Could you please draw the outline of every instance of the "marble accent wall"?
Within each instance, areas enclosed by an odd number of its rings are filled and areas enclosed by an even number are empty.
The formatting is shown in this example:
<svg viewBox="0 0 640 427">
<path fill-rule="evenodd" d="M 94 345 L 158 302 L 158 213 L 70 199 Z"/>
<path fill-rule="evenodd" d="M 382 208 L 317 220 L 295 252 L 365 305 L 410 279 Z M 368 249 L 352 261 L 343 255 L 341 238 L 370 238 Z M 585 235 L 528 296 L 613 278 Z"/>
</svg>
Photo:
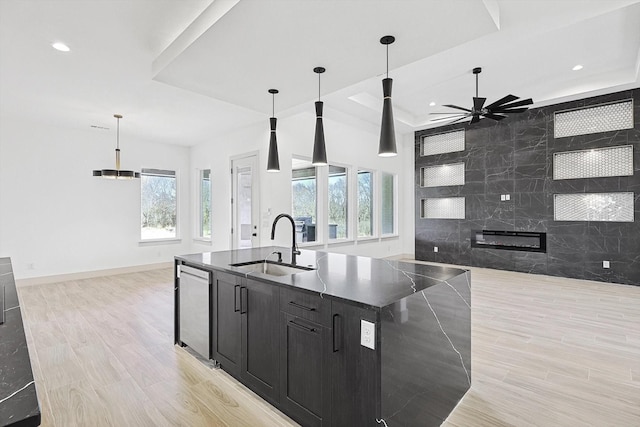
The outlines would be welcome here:
<svg viewBox="0 0 640 427">
<path fill-rule="evenodd" d="M 640 88 L 616 93 L 533 109 L 498 122 L 486 118 L 470 127 L 467 123 L 416 131 L 415 138 L 416 260 L 483 267 L 617 283 L 640 285 Z M 624 145 L 633 145 L 634 172 L 632 176 L 553 180 L 553 153 Z M 554 221 L 554 194 L 610 192 L 634 192 L 635 222 Z M 617 101 L 634 99 L 634 128 L 559 138 L 554 138 L 554 112 Z M 484 230 L 532 231 L 547 232 L 547 253 L 524 252 L 470 247 L 470 230 Z M 456 162 L 465 162 L 465 185 L 425 188 L 420 186 L 420 168 Z M 466 197 L 466 213 L 464 220 L 420 218 L 421 199 L 437 197 Z M 466 128 L 464 151 L 426 156 L 419 156 L 422 137 Z M 610 261 L 610 269 L 603 269 L 604 260 Z M 510 200 L 501 201 L 501 195 L 510 195 Z"/>
</svg>

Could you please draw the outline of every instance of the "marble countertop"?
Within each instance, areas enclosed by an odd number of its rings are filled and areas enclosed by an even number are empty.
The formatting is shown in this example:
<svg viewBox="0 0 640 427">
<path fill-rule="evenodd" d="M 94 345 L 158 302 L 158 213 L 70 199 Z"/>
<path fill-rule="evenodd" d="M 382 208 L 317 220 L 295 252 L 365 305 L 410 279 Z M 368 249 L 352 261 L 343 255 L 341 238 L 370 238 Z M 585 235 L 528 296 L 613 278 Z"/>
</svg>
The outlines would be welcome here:
<svg viewBox="0 0 640 427">
<path fill-rule="evenodd" d="M 280 276 L 273 276 L 260 273 L 244 273 L 238 268 L 229 265 L 267 258 L 271 261 L 277 261 L 277 256 L 272 252 L 281 251 L 284 264 L 291 263 L 291 248 L 270 246 L 259 248 L 214 252 L 209 252 L 177 256 L 176 259 L 198 267 L 212 268 L 234 274 L 257 278 L 277 284 L 289 286 L 344 300 L 353 301 L 369 306 L 381 308 L 412 294 L 435 285 L 464 273 L 464 269 L 410 263 L 320 251 L 301 250 L 301 254 L 296 256 L 296 265 L 315 268 L 313 271 L 304 271 L 292 275 Z"/>
<path fill-rule="evenodd" d="M 21 314 L 10 258 L 0 258 L 0 290 L 4 289 L 4 306 L 5 322 L 0 325 L 0 426 L 39 426 L 41 421 L 41 415 L 34 380 Z"/>
</svg>

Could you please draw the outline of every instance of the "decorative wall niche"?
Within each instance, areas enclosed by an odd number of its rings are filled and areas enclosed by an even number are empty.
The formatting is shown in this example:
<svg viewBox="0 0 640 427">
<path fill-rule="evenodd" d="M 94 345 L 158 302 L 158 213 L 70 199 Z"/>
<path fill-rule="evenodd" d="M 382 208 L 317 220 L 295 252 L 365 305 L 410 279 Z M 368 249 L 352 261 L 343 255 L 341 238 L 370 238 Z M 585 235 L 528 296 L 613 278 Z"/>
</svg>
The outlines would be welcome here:
<svg viewBox="0 0 640 427">
<path fill-rule="evenodd" d="M 463 162 L 461 163 L 446 164 L 421 168 L 421 187 L 427 187 L 451 186 L 464 185 L 465 183 L 465 166 Z"/>
<path fill-rule="evenodd" d="M 623 176 L 630 176 L 634 174 L 633 163 L 633 145 L 624 145 L 626 146 L 609 147 L 586 150 L 563 152 L 554 153 L 553 164 L 553 180 L 588 178 Z"/>
<path fill-rule="evenodd" d="M 451 197 L 449 198 L 427 198 L 421 200 L 421 217 L 427 219 L 465 219 L 465 197 Z"/>
<path fill-rule="evenodd" d="M 620 101 L 594 106 L 555 112 L 554 115 L 554 137 L 558 138 L 627 129 L 632 129 L 634 126 L 633 113 L 633 99 Z"/>
<path fill-rule="evenodd" d="M 618 192 L 614 193 L 602 193 L 554 194 L 554 221 L 594 221 L 617 222 L 634 222 L 634 193 L 630 192 Z"/>
<path fill-rule="evenodd" d="M 425 156 L 462 151 L 465 151 L 465 130 L 463 129 L 439 134 L 426 136 L 421 140 L 420 155 Z"/>
</svg>

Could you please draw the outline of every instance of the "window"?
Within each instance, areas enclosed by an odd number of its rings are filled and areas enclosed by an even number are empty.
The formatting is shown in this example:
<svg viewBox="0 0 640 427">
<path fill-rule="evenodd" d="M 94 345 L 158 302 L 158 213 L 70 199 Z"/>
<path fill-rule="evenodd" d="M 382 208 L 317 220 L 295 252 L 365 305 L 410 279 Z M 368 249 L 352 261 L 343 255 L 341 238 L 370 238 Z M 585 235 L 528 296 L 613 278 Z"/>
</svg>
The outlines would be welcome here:
<svg viewBox="0 0 640 427">
<path fill-rule="evenodd" d="M 177 205 L 176 176 L 175 171 L 152 169 L 142 169 L 141 174 L 141 240 L 147 240 L 168 239 L 177 238 Z"/>
<path fill-rule="evenodd" d="M 328 179 L 328 235 L 329 239 L 343 239 L 348 237 L 348 211 L 347 207 L 348 201 L 348 194 L 347 169 L 343 167 L 335 166 L 330 165 Z"/>
<path fill-rule="evenodd" d="M 374 235 L 373 219 L 373 172 L 364 170 L 360 170 L 357 175 L 358 179 L 358 212 L 357 219 L 358 237 L 370 237 Z"/>
<path fill-rule="evenodd" d="M 396 234 L 395 225 L 395 175 L 387 173 L 381 173 L 381 231 L 382 235 L 389 234 Z"/>
<path fill-rule="evenodd" d="M 296 224 L 297 242 L 312 242 L 316 241 L 317 208 L 317 180 L 316 167 L 310 166 L 310 162 L 301 160 L 294 158 L 292 162 L 292 215 Z"/>
<path fill-rule="evenodd" d="M 200 170 L 199 179 L 200 206 L 199 213 L 199 232 L 198 237 L 205 239 L 211 239 L 211 234 L 212 230 L 211 223 L 211 169 Z"/>
</svg>

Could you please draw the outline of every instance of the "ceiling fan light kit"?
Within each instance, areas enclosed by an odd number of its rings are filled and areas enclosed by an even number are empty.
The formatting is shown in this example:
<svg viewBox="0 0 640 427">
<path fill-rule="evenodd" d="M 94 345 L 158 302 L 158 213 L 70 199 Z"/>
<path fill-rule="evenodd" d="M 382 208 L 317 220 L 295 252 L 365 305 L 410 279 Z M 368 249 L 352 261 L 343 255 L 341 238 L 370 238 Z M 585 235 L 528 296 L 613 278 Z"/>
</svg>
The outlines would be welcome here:
<svg viewBox="0 0 640 427">
<path fill-rule="evenodd" d="M 120 169 L 120 160 L 119 137 L 119 121 L 123 116 L 118 114 L 114 114 L 114 116 L 117 120 L 117 130 L 116 157 L 116 164 L 115 169 L 107 169 L 93 170 L 93 177 L 100 177 L 108 179 L 129 179 L 140 178 L 140 173 L 130 170 L 124 170 Z"/>
<path fill-rule="evenodd" d="M 276 89 L 269 89 L 268 91 L 272 96 L 272 117 L 269 119 L 270 123 L 270 134 L 269 147 L 267 167 L 267 171 L 272 172 L 276 172 L 280 171 L 278 149 L 277 145 L 276 130 L 277 119 L 275 116 L 275 94 L 280 92 Z"/>
<path fill-rule="evenodd" d="M 473 98 L 473 108 L 469 109 L 455 105 L 447 104 L 442 106 L 452 108 L 465 112 L 458 114 L 462 117 L 449 117 L 437 119 L 433 119 L 430 121 L 442 121 L 454 119 L 450 124 L 456 123 L 471 117 L 470 125 L 479 122 L 481 118 L 488 118 L 497 121 L 503 120 L 510 114 L 521 113 L 528 110 L 527 105 L 534 104 L 531 98 L 525 99 L 518 101 L 519 97 L 509 94 L 485 107 L 486 98 L 479 97 L 478 86 L 479 75 L 482 71 L 482 67 L 475 67 L 472 71 L 476 78 L 476 92 Z M 432 114 L 451 114 L 449 113 L 429 113 Z"/>
</svg>

